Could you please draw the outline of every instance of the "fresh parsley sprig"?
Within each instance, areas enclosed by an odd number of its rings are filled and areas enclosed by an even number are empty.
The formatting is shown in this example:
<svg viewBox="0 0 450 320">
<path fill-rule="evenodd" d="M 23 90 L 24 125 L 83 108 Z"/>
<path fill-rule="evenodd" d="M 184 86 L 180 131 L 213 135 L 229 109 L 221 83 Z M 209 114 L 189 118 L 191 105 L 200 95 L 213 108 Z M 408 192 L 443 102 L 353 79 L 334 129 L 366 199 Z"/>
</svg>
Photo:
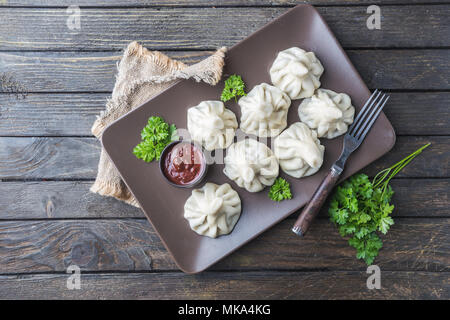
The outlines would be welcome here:
<svg viewBox="0 0 450 320">
<path fill-rule="evenodd" d="M 278 202 L 287 199 L 291 199 L 292 197 L 291 191 L 290 188 L 290 184 L 284 179 L 280 177 L 279 177 L 275 180 L 274 184 L 271 187 L 269 191 L 269 198 L 274 201 Z"/>
<path fill-rule="evenodd" d="M 133 153 L 137 158 L 141 159 L 146 162 L 150 162 L 154 160 L 159 160 L 162 152 L 166 145 L 172 141 L 177 139 L 176 134 L 176 125 L 170 125 L 164 121 L 161 117 L 153 116 L 148 119 L 147 125 L 142 129 L 141 134 L 141 142 L 133 149 Z"/>
<path fill-rule="evenodd" d="M 237 99 L 238 96 L 244 96 L 246 95 L 245 90 L 245 84 L 240 75 L 231 75 L 225 82 L 225 86 L 221 95 L 221 101 L 226 102 L 233 98 Z"/>
<path fill-rule="evenodd" d="M 348 243 L 357 250 L 356 258 L 365 260 L 367 265 L 371 265 L 377 255 L 383 244 L 377 232 L 386 234 L 394 222 L 390 215 L 393 211 L 394 207 L 390 202 L 394 192 L 389 184 L 390 180 L 419 154 L 431 144 L 427 144 L 417 150 L 392 166 L 381 171 L 370 181 L 368 176 L 364 174 L 358 174 L 353 176 L 337 188 L 331 199 L 329 210 L 330 220 L 338 226 L 339 232 L 343 237 L 350 236 Z"/>
</svg>

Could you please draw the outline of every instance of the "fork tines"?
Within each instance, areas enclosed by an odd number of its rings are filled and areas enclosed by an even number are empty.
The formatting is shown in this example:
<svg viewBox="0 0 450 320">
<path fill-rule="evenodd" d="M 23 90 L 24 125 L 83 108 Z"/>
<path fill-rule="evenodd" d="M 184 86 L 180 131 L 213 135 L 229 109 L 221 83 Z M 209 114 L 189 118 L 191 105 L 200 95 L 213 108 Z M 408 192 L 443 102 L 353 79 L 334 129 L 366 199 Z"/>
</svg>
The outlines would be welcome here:
<svg viewBox="0 0 450 320">
<path fill-rule="evenodd" d="M 357 116 L 352 125 L 349 129 L 347 134 L 353 137 L 359 141 L 363 140 L 375 121 L 385 105 L 389 98 L 389 95 L 384 94 L 383 92 L 376 89 L 372 94 L 363 107 Z"/>
</svg>

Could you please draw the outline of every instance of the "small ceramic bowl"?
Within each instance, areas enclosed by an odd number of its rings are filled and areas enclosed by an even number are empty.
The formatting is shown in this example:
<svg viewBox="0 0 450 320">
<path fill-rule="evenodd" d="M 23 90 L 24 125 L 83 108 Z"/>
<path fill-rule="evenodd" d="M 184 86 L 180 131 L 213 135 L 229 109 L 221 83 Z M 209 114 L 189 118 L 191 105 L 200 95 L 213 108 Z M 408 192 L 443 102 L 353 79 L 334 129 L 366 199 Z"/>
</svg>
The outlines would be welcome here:
<svg viewBox="0 0 450 320">
<path fill-rule="evenodd" d="M 159 164 L 159 168 L 161 173 L 165 179 L 170 185 L 181 188 L 191 188 L 196 186 L 200 184 L 206 175 L 208 168 L 208 163 L 207 158 L 201 147 L 196 144 L 192 142 L 179 140 L 172 142 L 165 147 L 162 152 L 160 157 Z M 196 148 L 201 154 L 202 158 L 202 167 L 199 175 L 188 183 L 184 184 L 178 184 L 168 178 L 165 172 L 165 160 L 169 153 L 175 145 L 180 143 L 190 144 Z"/>
</svg>

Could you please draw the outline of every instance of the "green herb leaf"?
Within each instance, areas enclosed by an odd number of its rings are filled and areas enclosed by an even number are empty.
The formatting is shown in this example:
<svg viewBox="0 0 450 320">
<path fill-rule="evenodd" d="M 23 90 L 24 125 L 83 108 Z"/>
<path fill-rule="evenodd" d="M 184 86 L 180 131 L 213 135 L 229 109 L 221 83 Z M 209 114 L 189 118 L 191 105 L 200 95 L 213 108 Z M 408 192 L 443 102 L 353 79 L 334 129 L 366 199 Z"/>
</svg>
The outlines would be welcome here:
<svg viewBox="0 0 450 320">
<path fill-rule="evenodd" d="M 246 95 L 245 90 L 245 84 L 240 75 L 231 75 L 225 82 L 225 86 L 221 95 L 221 101 L 226 102 L 233 98 L 237 99 L 238 96 L 244 96 Z"/>
<path fill-rule="evenodd" d="M 148 119 L 147 125 L 142 129 L 141 133 L 141 137 L 142 141 L 133 149 L 133 154 L 138 158 L 144 160 L 142 161 L 150 162 L 154 160 L 159 160 L 162 152 L 166 145 L 172 141 L 179 139 L 176 135 L 176 128 L 174 124 L 170 125 L 164 121 L 161 117 L 153 116 Z"/>
<path fill-rule="evenodd" d="M 154 144 L 153 141 L 149 140 L 145 140 L 138 144 L 133 150 L 133 154 L 138 158 L 143 160 L 147 162 L 149 162 L 153 161 L 156 157 L 156 149 Z"/>
<path fill-rule="evenodd" d="M 350 238 L 348 242 L 350 246 L 354 247 L 357 251 L 356 257 L 359 259 L 364 259 L 367 265 L 371 265 L 378 253 L 382 246 L 382 242 L 380 238 L 374 233 L 370 233 L 366 238 L 360 239 L 354 237 Z"/>
<path fill-rule="evenodd" d="M 269 198 L 274 201 L 279 201 L 277 202 L 287 199 L 291 199 L 292 197 L 291 191 L 290 188 L 290 184 L 284 179 L 280 177 L 276 179 L 274 183 L 271 187 L 269 191 Z"/>
</svg>

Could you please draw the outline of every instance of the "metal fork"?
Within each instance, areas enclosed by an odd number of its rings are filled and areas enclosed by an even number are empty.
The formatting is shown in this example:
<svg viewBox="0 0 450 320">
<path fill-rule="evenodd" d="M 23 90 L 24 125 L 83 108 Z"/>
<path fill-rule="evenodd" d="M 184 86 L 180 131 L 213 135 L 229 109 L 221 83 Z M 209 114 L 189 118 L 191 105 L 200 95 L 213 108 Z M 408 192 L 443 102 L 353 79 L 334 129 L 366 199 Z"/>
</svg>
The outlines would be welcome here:
<svg viewBox="0 0 450 320">
<path fill-rule="evenodd" d="M 311 199 L 304 208 L 293 226 L 292 231 L 299 236 L 304 236 L 313 220 L 317 214 L 336 183 L 344 168 L 347 157 L 359 147 L 378 117 L 389 98 L 389 96 L 376 89 L 363 107 L 344 137 L 343 150 L 338 160 L 332 165 L 331 169 L 327 175 L 316 190 Z"/>
</svg>

